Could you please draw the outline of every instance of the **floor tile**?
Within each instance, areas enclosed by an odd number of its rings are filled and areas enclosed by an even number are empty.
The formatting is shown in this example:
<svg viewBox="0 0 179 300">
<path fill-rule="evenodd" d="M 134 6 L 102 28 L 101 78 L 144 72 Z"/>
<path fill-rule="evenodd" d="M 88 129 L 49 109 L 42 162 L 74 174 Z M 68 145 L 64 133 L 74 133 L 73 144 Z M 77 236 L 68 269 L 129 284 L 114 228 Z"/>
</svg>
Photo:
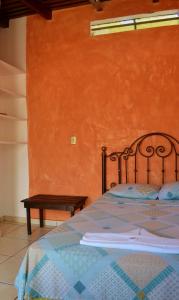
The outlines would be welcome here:
<svg viewBox="0 0 179 300">
<path fill-rule="evenodd" d="M 17 257 L 15 256 L 10 258 L 4 262 L 0 264 L 0 282 L 3 283 L 14 284 L 14 281 L 16 277 L 18 271 L 21 263 L 22 261 L 22 257 Z"/>
<path fill-rule="evenodd" d="M 8 233 L 22 226 L 21 224 L 15 223 L 8 223 L 4 222 L 6 223 L 0 223 L 0 226 L 1 236 L 3 236 Z"/>
<path fill-rule="evenodd" d="M 24 248 L 18 252 L 15 256 L 16 257 L 22 258 L 23 259 L 28 249 L 28 247 L 26 247 Z"/>
<path fill-rule="evenodd" d="M 0 237 L 0 255 L 5 255 L 10 256 L 14 255 L 25 247 L 29 245 L 29 242 L 26 240 L 11 239 L 9 238 L 4 237 Z"/>
<path fill-rule="evenodd" d="M 13 300 L 17 297 L 17 292 L 14 286 L 14 281 L 16 277 L 21 263 L 27 251 L 30 244 L 42 236 L 46 234 L 54 228 L 53 226 L 46 226 L 40 229 L 39 225 L 32 224 L 32 234 L 30 235 L 27 234 L 27 228 L 26 224 L 14 223 L 6 222 L 4 223 L 0 223 L 0 230 L 4 234 L 0 238 L 0 300 Z"/>
<path fill-rule="evenodd" d="M 0 282 L 0 299 L 3 300 L 14 300 L 17 295 L 17 291 L 14 286 L 5 284 L 1 284 Z"/>
<path fill-rule="evenodd" d="M 17 228 L 12 231 L 7 233 L 5 236 L 5 237 L 10 238 L 26 239 L 31 239 L 33 235 L 37 228 L 36 226 L 32 226 L 32 233 L 33 234 L 29 235 L 28 236 L 27 229 L 26 225 L 22 225 L 24 226 L 21 226 Z"/>
<path fill-rule="evenodd" d="M 9 256 L 5 255 L 0 255 L 0 263 L 1 263 L 9 258 Z"/>
<path fill-rule="evenodd" d="M 23 240 L 23 239 L 27 240 L 31 242 L 36 240 L 42 236 L 50 231 L 53 227 L 49 228 L 50 227 L 39 228 L 35 227 L 34 229 L 32 226 L 32 234 L 30 235 L 28 235 L 26 226 L 22 226 L 18 228 L 17 228 L 9 233 L 8 233 L 4 236 L 7 238 L 15 239 L 19 239 Z"/>
<path fill-rule="evenodd" d="M 49 228 L 43 227 L 45 228 L 38 228 L 34 233 L 33 237 L 34 239 L 38 239 L 43 236 L 50 232 L 51 231 L 53 231 L 51 230 L 55 228 L 53 227 Z"/>
</svg>

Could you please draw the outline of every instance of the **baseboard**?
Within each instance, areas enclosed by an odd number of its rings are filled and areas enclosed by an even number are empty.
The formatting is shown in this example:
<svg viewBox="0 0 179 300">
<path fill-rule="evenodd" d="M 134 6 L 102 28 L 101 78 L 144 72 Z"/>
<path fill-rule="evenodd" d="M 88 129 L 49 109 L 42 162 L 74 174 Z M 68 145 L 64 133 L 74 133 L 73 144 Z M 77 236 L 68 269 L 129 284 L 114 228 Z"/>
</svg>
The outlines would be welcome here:
<svg viewBox="0 0 179 300">
<path fill-rule="evenodd" d="M 4 216 L 0 218 L 0 222 L 4 222 L 21 223 L 26 224 L 26 217 L 22 217 L 8 216 Z M 64 222 L 62 221 L 46 220 L 44 220 L 44 225 L 49 226 L 58 226 L 62 224 Z M 38 224 L 39 226 L 39 219 L 31 219 L 31 224 Z"/>
</svg>

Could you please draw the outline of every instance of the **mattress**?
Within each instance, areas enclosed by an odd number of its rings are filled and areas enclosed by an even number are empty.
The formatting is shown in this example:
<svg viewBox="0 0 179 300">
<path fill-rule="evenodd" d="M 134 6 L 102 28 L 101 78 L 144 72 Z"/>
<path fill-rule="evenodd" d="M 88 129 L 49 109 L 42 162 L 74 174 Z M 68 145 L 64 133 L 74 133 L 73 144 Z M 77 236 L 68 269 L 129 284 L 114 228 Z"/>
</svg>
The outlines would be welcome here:
<svg viewBox="0 0 179 300">
<path fill-rule="evenodd" d="M 28 250 L 19 269 L 15 284 L 18 290 L 18 300 L 29 299 L 72 300 L 141 300 L 179 300 L 179 254 L 153 253 L 140 251 L 95 247 L 80 245 L 80 240 L 85 232 L 97 232 L 118 233 L 125 232 L 139 228 L 143 228 L 154 234 L 165 237 L 175 238 L 179 238 L 179 201 L 171 201 L 148 200 L 119 198 L 106 193 L 89 207 L 76 214 L 76 215 L 31 245 Z"/>
</svg>

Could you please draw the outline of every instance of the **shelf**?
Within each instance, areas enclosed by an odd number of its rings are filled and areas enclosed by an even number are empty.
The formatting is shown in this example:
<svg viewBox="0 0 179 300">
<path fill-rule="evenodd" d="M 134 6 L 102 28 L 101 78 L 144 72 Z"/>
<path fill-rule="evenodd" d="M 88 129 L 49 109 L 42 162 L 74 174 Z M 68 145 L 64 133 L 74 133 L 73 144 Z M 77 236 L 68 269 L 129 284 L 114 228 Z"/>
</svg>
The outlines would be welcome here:
<svg viewBox="0 0 179 300">
<path fill-rule="evenodd" d="M 26 142 L 14 141 L 10 141 L 0 140 L 0 144 L 9 145 L 14 145 L 23 144 L 21 145 L 25 144 L 24 145 L 28 143 Z"/>
<path fill-rule="evenodd" d="M 0 87 L 0 96 L 8 96 L 18 98 L 25 98 L 25 95 L 22 95 L 15 92 L 11 90 L 3 88 Z"/>
<path fill-rule="evenodd" d="M 15 116 L 3 114 L 0 113 L 0 119 L 8 120 L 19 121 L 27 121 L 27 119 L 25 118 L 20 118 Z"/>
<path fill-rule="evenodd" d="M 25 72 L 22 70 L 14 66 L 9 64 L 2 60 L 0 60 L 0 76 L 16 75 L 20 74 L 24 74 Z"/>
</svg>

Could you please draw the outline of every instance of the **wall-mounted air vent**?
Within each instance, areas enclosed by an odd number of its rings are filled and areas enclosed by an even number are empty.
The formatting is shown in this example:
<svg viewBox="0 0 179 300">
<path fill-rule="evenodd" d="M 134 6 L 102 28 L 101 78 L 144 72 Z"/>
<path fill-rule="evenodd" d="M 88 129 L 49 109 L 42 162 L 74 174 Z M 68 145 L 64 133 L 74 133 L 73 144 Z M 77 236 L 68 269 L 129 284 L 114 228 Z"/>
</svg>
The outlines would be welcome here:
<svg viewBox="0 0 179 300">
<path fill-rule="evenodd" d="M 163 11 L 147 14 L 141 14 L 116 18 L 96 21 L 92 21 L 90 25 L 90 27 L 91 35 L 94 36 L 114 33 L 142 29 L 157 27 L 166 26 L 178 25 L 179 23 L 179 10 L 166 10 L 168 11 Z"/>
</svg>

